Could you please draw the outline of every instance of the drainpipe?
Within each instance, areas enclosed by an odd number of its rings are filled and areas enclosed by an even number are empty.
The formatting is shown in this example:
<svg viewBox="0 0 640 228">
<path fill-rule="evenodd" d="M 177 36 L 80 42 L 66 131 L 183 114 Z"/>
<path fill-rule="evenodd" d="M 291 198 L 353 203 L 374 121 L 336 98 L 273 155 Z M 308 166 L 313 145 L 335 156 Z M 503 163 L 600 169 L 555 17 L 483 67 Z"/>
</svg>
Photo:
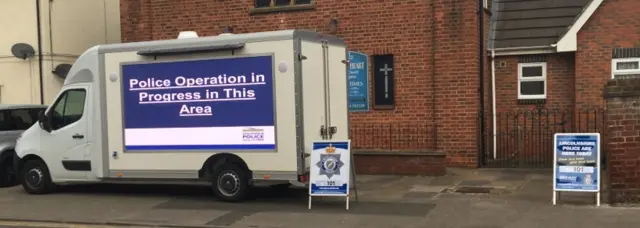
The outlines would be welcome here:
<svg viewBox="0 0 640 228">
<path fill-rule="evenodd" d="M 39 77 L 40 103 L 44 105 L 44 91 L 43 72 L 43 55 L 42 46 L 41 25 L 40 9 L 41 7 L 40 3 L 40 0 L 35 0 L 36 2 L 36 9 L 37 31 L 38 52 L 39 70 Z"/>
<path fill-rule="evenodd" d="M 478 52 L 479 58 L 479 77 L 480 85 L 479 89 L 480 95 L 480 124 L 480 131 L 481 149 L 478 164 L 484 163 L 485 158 L 486 154 L 485 139 L 485 130 L 484 109 L 485 111 L 484 102 L 484 59 L 485 55 L 484 44 L 484 7 L 483 0 L 478 0 L 478 11 L 477 9 L 478 17 L 478 30 L 479 48 Z"/>
<path fill-rule="evenodd" d="M 492 123 L 493 127 L 492 131 L 493 139 L 493 158 L 495 159 L 497 156 L 497 126 L 496 119 L 497 121 L 496 112 L 496 91 L 495 80 L 496 82 L 495 75 L 495 50 L 491 50 L 491 79 L 492 101 Z"/>
</svg>

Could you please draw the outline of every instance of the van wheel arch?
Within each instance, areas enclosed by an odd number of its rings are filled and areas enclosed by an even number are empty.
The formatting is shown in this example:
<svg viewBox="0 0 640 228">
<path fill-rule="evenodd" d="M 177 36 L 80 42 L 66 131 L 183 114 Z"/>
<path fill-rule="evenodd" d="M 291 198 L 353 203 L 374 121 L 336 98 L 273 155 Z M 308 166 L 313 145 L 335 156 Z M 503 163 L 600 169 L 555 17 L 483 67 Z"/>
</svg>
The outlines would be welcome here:
<svg viewBox="0 0 640 228">
<path fill-rule="evenodd" d="M 214 167 L 221 166 L 222 164 L 229 163 L 234 164 L 245 171 L 249 177 L 252 177 L 252 172 L 244 160 L 238 156 L 234 154 L 226 153 L 221 153 L 210 156 L 205 162 L 202 167 L 199 171 L 199 176 L 200 178 L 208 181 L 212 181 L 214 177 L 211 174 L 213 173 Z"/>
<path fill-rule="evenodd" d="M 47 166 L 48 168 L 48 164 L 39 156 L 31 154 L 24 156 L 23 158 L 19 160 L 18 167 L 17 166 L 18 171 L 21 171 L 24 165 L 27 161 L 36 160 L 41 162 Z"/>
</svg>

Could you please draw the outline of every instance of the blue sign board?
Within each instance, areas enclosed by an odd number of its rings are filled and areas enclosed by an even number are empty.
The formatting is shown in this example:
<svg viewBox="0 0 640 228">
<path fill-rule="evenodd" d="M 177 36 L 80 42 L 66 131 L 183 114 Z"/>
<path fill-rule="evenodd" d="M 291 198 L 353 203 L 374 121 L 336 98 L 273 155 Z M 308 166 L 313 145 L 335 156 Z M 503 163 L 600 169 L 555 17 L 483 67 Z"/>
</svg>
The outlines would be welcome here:
<svg viewBox="0 0 640 228">
<path fill-rule="evenodd" d="M 344 141 L 314 141 L 311 157 L 310 180 L 309 192 L 311 196 L 348 196 L 349 194 L 351 163 L 350 144 L 350 140 Z"/>
<path fill-rule="evenodd" d="M 182 61 L 161 62 L 128 63 L 122 65 L 123 116 L 125 151 L 137 150 L 275 150 L 275 131 L 273 69 L 273 56 L 256 56 Z"/>
<path fill-rule="evenodd" d="M 554 144 L 554 191 L 598 192 L 600 191 L 600 135 L 597 133 L 584 133 L 580 134 L 568 133 L 559 133 L 555 135 Z"/>
<path fill-rule="evenodd" d="M 349 59 L 348 74 L 348 87 L 349 111 L 369 111 L 368 74 L 368 56 L 362 53 L 358 52 L 349 51 L 348 54 Z"/>
</svg>

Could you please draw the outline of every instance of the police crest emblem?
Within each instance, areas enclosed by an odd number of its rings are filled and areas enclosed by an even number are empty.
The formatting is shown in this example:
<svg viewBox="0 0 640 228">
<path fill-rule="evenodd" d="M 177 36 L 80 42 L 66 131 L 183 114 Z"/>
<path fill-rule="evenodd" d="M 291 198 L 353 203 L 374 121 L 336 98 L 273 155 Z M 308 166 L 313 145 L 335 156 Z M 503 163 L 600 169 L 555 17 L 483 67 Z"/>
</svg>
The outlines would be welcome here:
<svg viewBox="0 0 640 228">
<path fill-rule="evenodd" d="M 325 148 L 325 154 L 320 154 L 320 161 L 316 164 L 319 168 L 319 175 L 326 175 L 329 179 L 334 175 L 340 175 L 340 168 L 345 164 L 341 160 L 341 154 L 335 154 L 336 148 L 331 145 Z"/>
</svg>

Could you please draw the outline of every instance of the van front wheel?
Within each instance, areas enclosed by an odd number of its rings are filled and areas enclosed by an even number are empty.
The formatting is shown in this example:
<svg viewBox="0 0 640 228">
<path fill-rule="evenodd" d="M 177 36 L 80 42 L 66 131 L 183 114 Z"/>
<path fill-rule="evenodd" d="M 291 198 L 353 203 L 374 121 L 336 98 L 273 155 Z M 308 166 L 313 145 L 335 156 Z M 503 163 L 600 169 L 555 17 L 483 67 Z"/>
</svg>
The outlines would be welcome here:
<svg viewBox="0 0 640 228">
<path fill-rule="evenodd" d="M 238 166 L 232 163 L 224 163 L 214 168 L 213 172 L 213 176 L 212 185 L 214 193 L 218 198 L 224 201 L 231 202 L 243 201 L 248 191 L 248 181 L 247 172 Z"/>
<path fill-rule="evenodd" d="M 53 192 L 54 188 L 54 184 L 52 182 L 48 168 L 44 162 L 37 160 L 28 160 L 24 165 L 21 171 L 20 176 L 23 188 L 30 194 L 45 194 Z"/>
</svg>

